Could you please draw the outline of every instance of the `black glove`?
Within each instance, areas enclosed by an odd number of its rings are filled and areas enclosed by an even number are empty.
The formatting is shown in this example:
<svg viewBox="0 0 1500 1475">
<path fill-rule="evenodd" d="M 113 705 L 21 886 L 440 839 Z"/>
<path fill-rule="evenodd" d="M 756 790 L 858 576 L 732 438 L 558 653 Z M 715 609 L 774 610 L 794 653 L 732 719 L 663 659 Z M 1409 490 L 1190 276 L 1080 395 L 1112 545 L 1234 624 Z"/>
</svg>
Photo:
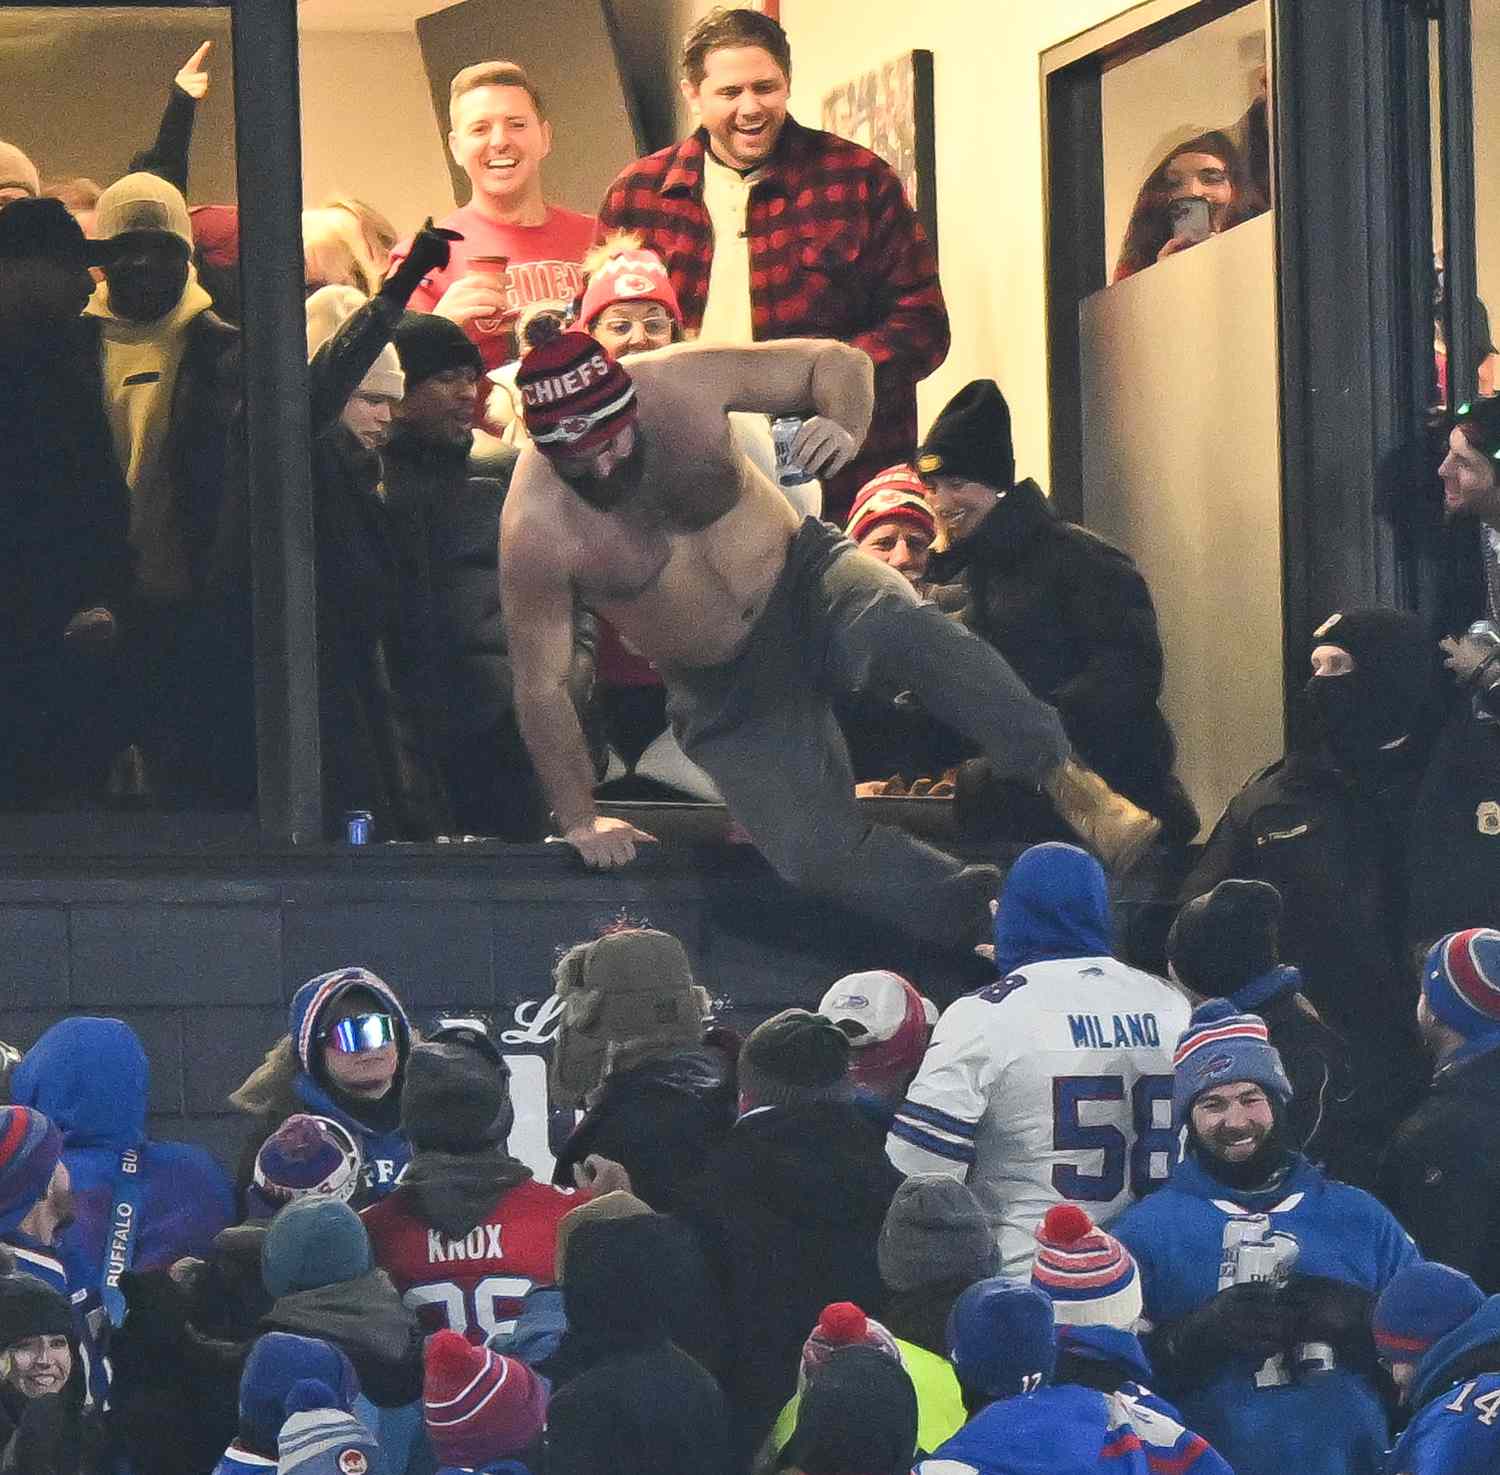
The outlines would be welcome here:
<svg viewBox="0 0 1500 1475">
<path fill-rule="evenodd" d="M 390 275 L 381 290 L 383 295 L 392 296 L 404 303 L 426 275 L 447 266 L 450 258 L 452 241 L 464 239 L 461 233 L 435 226 L 429 216 L 421 229 L 414 235 L 408 254 Z"/>
<path fill-rule="evenodd" d="M 1227 1360 L 1246 1357 L 1259 1362 L 1287 1349 L 1293 1340 L 1293 1319 L 1282 1289 L 1262 1282 L 1230 1286 L 1203 1306 L 1152 1334 L 1150 1353 L 1159 1370 L 1178 1383 L 1193 1383 L 1206 1380 Z"/>
<path fill-rule="evenodd" d="M 6 1451 L 3 1470 L 21 1475 L 64 1475 L 79 1468 L 80 1435 L 78 1409 L 65 1404 L 63 1394 L 58 1393 L 27 1400 L 18 1428 Z"/>
<path fill-rule="evenodd" d="M 1375 1352 L 1370 1320 L 1376 1297 L 1366 1289 L 1333 1278 L 1295 1274 L 1282 1294 L 1292 1318 L 1292 1334 L 1294 1343 L 1321 1342 L 1332 1345 L 1341 1364 L 1359 1369 L 1367 1368 L 1375 1362 Z"/>
</svg>

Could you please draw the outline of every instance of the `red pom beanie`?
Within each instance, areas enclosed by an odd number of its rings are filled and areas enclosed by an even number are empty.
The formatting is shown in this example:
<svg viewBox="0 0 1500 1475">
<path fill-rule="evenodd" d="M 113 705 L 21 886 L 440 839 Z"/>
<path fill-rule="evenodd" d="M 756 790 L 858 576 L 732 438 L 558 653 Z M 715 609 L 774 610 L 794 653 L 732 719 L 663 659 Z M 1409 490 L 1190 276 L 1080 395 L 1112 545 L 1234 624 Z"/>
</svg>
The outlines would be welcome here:
<svg viewBox="0 0 1500 1475">
<path fill-rule="evenodd" d="M 423 1411 L 430 1442 L 440 1464 L 475 1469 L 514 1455 L 536 1440 L 546 1420 L 547 1388 L 525 1364 L 471 1344 L 459 1333 L 442 1329 L 426 1341 Z"/>
</svg>

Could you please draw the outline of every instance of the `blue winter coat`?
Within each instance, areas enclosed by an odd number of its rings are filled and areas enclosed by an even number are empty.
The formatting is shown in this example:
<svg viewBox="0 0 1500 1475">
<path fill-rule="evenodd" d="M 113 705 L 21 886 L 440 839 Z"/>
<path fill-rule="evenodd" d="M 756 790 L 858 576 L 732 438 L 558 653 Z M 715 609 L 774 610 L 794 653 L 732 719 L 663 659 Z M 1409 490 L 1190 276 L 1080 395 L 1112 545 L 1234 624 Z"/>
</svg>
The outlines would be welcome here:
<svg viewBox="0 0 1500 1475">
<path fill-rule="evenodd" d="M 1500 1296 L 1491 1297 L 1472 1317 L 1431 1347 L 1417 1366 L 1408 1399 L 1417 1411 L 1385 1463 L 1385 1475 L 1493 1475 L 1500 1467 Z"/>
<path fill-rule="evenodd" d="M 1199 1436 L 1123 1394 L 1110 1395 L 1075 1385 L 1062 1385 L 990 1403 L 928 1459 L 917 1463 L 913 1475 L 962 1475 L 961 1466 L 981 1475 L 1169 1475 L 1234 1475 L 1222 1458 Z"/>
<path fill-rule="evenodd" d="M 71 1178 L 76 1219 L 61 1237 L 58 1248 L 78 1286 L 97 1293 L 105 1273 L 119 1189 L 121 1224 L 134 1221 L 131 1268 L 138 1271 L 165 1267 L 185 1256 L 206 1256 L 216 1235 L 234 1221 L 234 1199 L 229 1178 L 205 1149 L 190 1145 L 149 1141 L 145 1132 L 150 1071 L 142 1044 L 130 1027 L 117 1019 L 80 1017 L 63 1020 L 46 1031 L 12 1073 L 11 1100 L 46 1113 L 64 1135 L 63 1161 Z M 122 1207 L 134 1199 L 133 1212 Z"/>
<path fill-rule="evenodd" d="M 1212 1179 L 1191 1155 L 1175 1166 L 1166 1186 L 1128 1209 L 1111 1226 L 1111 1232 L 1131 1250 L 1141 1271 L 1146 1316 L 1156 1327 L 1175 1322 L 1217 1295 L 1226 1221 L 1249 1213 L 1269 1213 L 1273 1229 L 1294 1235 L 1300 1247 L 1296 1273 L 1335 1279 L 1377 1294 L 1400 1268 L 1421 1256 L 1393 1216 L 1366 1192 L 1329 1179 L 1299 1156 L 1287 1178 L 1270 1194 L 1237 1194 Z M 1256 1387 L 1257 1362 L 1249 1357 L 1227 1361 L 1206 1383 L 1192 1388 L 1165 1387 L 1189 1426 L 1205 1436 L 1240 1475 L 1375 1475 L 1389 1441 L 1389 1425 L 1376 1388 L 1362 1376 L 1341 1367 L 1284 1386 Z"/>
</svg>

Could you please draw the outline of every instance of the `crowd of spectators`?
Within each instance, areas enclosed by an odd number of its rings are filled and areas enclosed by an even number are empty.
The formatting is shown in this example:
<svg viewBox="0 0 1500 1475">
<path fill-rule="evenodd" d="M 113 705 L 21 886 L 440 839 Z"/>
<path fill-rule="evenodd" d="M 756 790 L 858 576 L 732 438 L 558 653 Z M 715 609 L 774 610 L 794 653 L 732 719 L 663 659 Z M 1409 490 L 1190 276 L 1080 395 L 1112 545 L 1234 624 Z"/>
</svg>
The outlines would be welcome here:
<svg viewBox="0 0 1500 1475">
<path fill-rule="evenodd" d="M 595 865 L 626 861 L 642 832 L 597 827 L 593 790 L 720 796 L 785 875 L 993 961 L 993 978 L 941 1012 L 893 972 L 854 973 L 740 1037 L 719 1021 L 680 941 L 643 925 L 583 940 L 557 961 L 551 1183 L 513 1155 L 510 1068 L 481 1022 L 418 1030 L 391 984 L 359 965 L 320 974 L 295 993 L 285 1035 L 229 1100 L 253 1120 L 233 1181 L 205 1151 L 148 1139 L 146 1054 L 120 1020 L 66 1019 L 11 1065 L 0 1121 L 0 1469 L 44 1475 L 242 1475 L 253 1471 L 643 1475 L 1006 1475 L 1043 1471 L 1464 1475 L 1500 1465 L 1500 1163 L 1488 1142 L 1500 1075 L 1500 398 L 1457 409 L 1439 468 L 1447 516 L 1474 531 L 1482 589 L 1439 645 L 1416 615 L 1374 607 L 1339 609 L 1306 635 L 1311 669 L 1296 744 L 1241 789 L 1182 872 L 1160 977 L 1116 946 L 1103 861 L 1122 866 L 1158 835 L 1181 854 L 1200 830 L 1161 705 L 1165 659 L 1149 587 L 1125 553 L 1055 514 L 1038 484 L 1017 475 L 1005 397 L 990 379 L 962 388 L 919 439 L 914 386 L 944 359 L 950 333 L 934 256 L 893 172 L 870 152 L 791 118 L 786 35 L 757 11 L 720 11 L 693 28 L 682 56 L 692 135 L 622 170 L 595 219 L 548 202 L 546 103 L 515 63 L 478 62 L 452 80 L 449 145 L 473 192 L 466 206 L 405 236 L 361 200 L 331 199 L 304 218 L 324 811 L 368 811 L 380 838 L 565 836 Z M 186 203 L 192 108 L 208 86 L 205 47 L 177 74 L 156 143 L 111 184 L 44 181 L 22 150 L 0 143 L 0 806 L 23 810 L 127 799 L 193 809 L 247 807 L 254 795 L 249 545 L 232 210 Z M 613 624 L 672 584 L 667 498 L 614 523 L 638 573 L 595 561 L 585 533 L 639 477 L 676 404 L 682 444 L 702 448 L 704 527 L 735 513 L 783 557 L 738 621 L 756 623 L 754 659 L 664 672 Z M 855 793 L 891 793 L 891 778 L 951 794 L 969 832 L 1030 843 L 1004 879 L 857 818 Z M 1221 230 L 1261 199 L 1254 110 L 1241 131 L 1189 139 L 1147 181 L 1152 208 L 1201 189 Z M 831 568 L 813 677 L 795 616 Z M 519 497 L 577 496 L 544 534 Z M 714 680 L 754 665 L 765 711 Z M 1171 252 L 1142 234 L 1123 276 Z M 757 763 L 780 750 L 795 804 Z M 768 420 L 796 408 L 803 427 L 778 444 Z M 1016 761 L 1011 728 L 1029 721 L 1035 752 Z"/>
<path fill-rule="evenodd" d="M 1232 878 L 1184 908 L 1172 933 L 1170 981 L 1116 958 L 1101 865 L 1078 847 L 1047 841 L 1024 852 L 1003 885 L 993 927 L 995 982 L 939 1011 L 906 979 L 885 969 L 852 974 L 740 1036 L 719 1019 L 679 940 L 626 920 L 561 952 L 552 978 L 551 1183 L 511 1153 L 516 1111 L 508 1057 L 482 1017 L 414 1027 L 394 986 L 358 965 L 310 978 L 291 1000 L 285 1034 L 229 1100 L 251 1119 L 233 1181 L 206 1151 L 149 1139 L 145 1052 L 121 1020 L 74 1016 L 51 1028 L 11 1069 L 0 1137 L 0 1469 L 66 1475 L 242 1475 L 248 1471 L 431 1472 L 881 1475 L 1100 1471 L 1480 1475 L 1500 1456 L 1499 1181 L 1483 1146 L 1500 1048 L 1500 929 L 1466 928 L 1432 946 L 1414 1007 L 1434 1074 L 1408 1119 L 1382 1139 L 1371 1125 L 1351 1047 L 1300 992 L 1298 969 L 1278 961 L 1279 894 L 1264 882 Z"/>
</svg>

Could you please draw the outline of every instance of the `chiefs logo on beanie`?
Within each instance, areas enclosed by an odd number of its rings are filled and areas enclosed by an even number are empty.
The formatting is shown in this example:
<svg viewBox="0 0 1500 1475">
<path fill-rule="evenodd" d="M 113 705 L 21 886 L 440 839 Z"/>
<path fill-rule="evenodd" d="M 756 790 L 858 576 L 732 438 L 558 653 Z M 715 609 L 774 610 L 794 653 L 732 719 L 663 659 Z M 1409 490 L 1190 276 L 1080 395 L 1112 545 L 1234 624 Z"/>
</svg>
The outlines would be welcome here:
<svg viewBox="0 0 1500 1475">
<path fill-rule="evenodd" d="M 636 413 L 635 389 L 627 371 L 608 357 L 599 343 L 582 332 L 566 332 L 540 344 L 523 358 L 516 376 L 527 431 L 540 451 L 554 455 L 578 454 L 607 443 Z"/>
</svg>

